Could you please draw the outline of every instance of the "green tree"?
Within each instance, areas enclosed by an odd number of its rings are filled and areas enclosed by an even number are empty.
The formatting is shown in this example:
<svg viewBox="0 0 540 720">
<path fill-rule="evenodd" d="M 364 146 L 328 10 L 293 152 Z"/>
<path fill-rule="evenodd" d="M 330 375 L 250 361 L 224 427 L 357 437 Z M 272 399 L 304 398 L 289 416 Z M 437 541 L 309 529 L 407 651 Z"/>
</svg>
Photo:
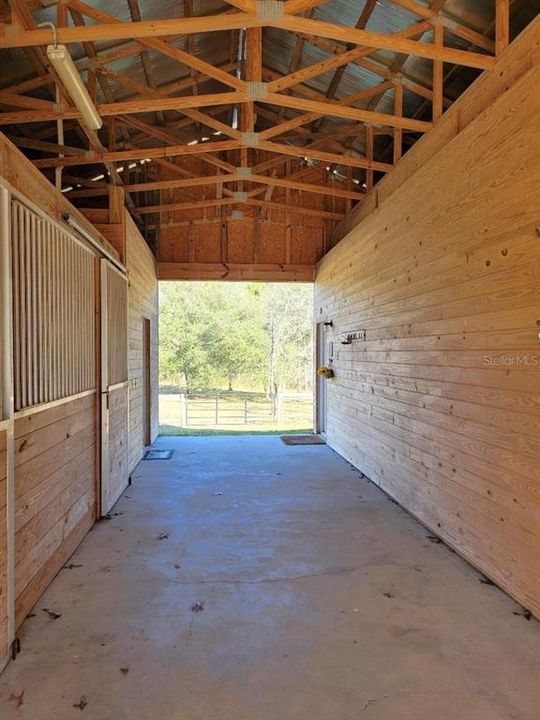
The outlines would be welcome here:
<svg viewBox="0 0 540 720">
<path fill-rule="evenodd" d="M 255 379 L 259 369 L 264 364 L 267 353 L 267 339 L 261 319 L 263 315 L 261 297 L 246 285 L 221 286 L 214 289 L 214 308 L 219 309 L 213 313 L 203 337 L 203 342 L 208 358 L 216 373 L 227 378 L 229 391 L 233 391 L 233 383 L 240 374 Z"/>
<path fill-rule="evenodd" d="M 201 339 L 207 325 L 205 314 L 205 304 L 201 303 L 200 292 L 193 292 L 187 283 L 171 283 L 162 283 L 160 290 L 160 371 L 162 380 L 175 379 L 178 385 L 184 385 L 187 391 L 209 389 L 214 378 L 214 372 Z"/>
<path fill-rule="evenodd" d="M 267 321 L 266 327 L 269 339 L 269 381 L 272 395 L 276 395 L 285 387 L 293 387 L 298 390 L 303 384 L 305 389 L 311 379 L 313 356 L 312 334 L 313 322 L 312 318 L 313 298 L 313 286 L 278 284 L 267 284 L 266 295 Z"/>
<path fill-rule="evenodd" d="M 172 382 L 184 387 L 189 391 L 215 389 L 223 379 L 231 391 L 237 378 L 250 381 L 252 387 L 261 386 L 274 397 L 284 388 L 306 389 L 311 380 L 312 366 L 312 287 L 305 285 L 251 283 L 177 283 L 167 282 L 160 285 L 160 368 L 162 382 Z"/>
</svg>

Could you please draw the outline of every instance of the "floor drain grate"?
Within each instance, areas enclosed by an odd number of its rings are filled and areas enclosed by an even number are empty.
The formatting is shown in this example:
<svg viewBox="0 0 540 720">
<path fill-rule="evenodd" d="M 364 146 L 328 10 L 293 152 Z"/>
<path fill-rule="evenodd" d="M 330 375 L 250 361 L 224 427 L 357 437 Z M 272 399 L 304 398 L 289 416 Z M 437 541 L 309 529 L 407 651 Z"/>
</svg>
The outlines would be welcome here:
<svg viewBox="0 0 540 720">
<path fill-rule="evenodd" d="M 169 460 L 173 454 L 173 450 L 166 450 L 149 449 L 145 453 L 142 460 Z"/>
</svg>

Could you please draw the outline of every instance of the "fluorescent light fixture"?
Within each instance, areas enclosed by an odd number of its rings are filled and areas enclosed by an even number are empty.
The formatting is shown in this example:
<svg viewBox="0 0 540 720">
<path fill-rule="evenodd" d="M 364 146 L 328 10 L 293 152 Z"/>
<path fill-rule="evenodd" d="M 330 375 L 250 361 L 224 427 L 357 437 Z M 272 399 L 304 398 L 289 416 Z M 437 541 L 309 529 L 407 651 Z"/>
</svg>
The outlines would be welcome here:
<svg viewBox="0 0 540 720">
<path fill-rule="evenodd" d="M 81 114 L 83 123 L 88 129 L 97 130 L 102 127 L 103 122 L 92 100 L 70 55 L 66 46 L 62 45 L 49 45 L 47 48 L 47 55 L 53 67 L 74 104 Z"/>
</svg>

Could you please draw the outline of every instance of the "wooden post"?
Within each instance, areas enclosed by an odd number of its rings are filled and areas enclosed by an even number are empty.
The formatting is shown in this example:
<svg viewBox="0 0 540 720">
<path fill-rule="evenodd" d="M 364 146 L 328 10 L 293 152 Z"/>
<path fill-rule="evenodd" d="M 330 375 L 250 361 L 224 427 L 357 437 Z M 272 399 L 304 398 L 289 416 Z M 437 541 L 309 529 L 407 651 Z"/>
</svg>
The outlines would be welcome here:
<svg viewBox="0 0 540 720">
<path fill-rule="evenodd" d="M 373 161 L 374 149 L 374 129 L 372 125 L 368 124 L 366 127 L 366 154 L 367 158 L 370 162 Z M 374 174 L 372 169 L 368 169 L 366 172 L 366 191 L 370 192 L 373 187 L 374 181 Z"/>
<path fill-rule="evenodd" d="M 499 56 L 504 49 L 509 45 L 509 8 L 510 4 L 509 0 L 496 0 L 496 55 Z"/>
<path fill-rule="evenodd" d="M 442 60 L 433 60 L 433 100 L 432 105 L 434 122 L 440 118 L 443 112 L 443 64 Z M 434 41 L 436 46 L 442 49 L 444 42 L 444 27 L 441 23 L 435 25 L 434 30 Z"/>
<path fill-rule="evenodd" d="M 394 166 L 402 158 L 402 148 L 403 132 L 402 128 L 394 127 L 394 135 L 393 158 Z M 395 92 L 394 99 L 394 114 L 401 117 L 403 113 L 403 85 L 399 83 L 395 85 L 394 92 Z"/>
</svg>

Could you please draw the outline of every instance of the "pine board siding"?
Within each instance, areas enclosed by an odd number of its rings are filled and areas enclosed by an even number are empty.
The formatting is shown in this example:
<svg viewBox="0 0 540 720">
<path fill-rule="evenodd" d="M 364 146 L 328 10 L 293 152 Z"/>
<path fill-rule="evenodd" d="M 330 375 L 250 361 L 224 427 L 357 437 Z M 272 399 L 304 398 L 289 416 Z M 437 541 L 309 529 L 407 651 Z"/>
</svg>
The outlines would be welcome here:
<svg viewBox="0 0 540 720">
<path fill-rule="evenodd" d="M 96 394 L 92 393 L 80 399 L 68 399 L 65 403 L 15 419 L 15 559 L 16 625 L 20 626 L 33 605 L 94 522 L 96 513 Z"/>
<path fill-rule="evenodd" d="M 445 146 L 440 144 L 436 126 L 431 153 L 428 136 L 411 153 L 385 181 L 388 190 L 357 214 L 358 225 L 319 263 L 316 280 L 315 321 L 333 321 L 335 379 L 328 381 L 327 440 L 335 449 L 511 595 L 540 618 L 540 344 L 540 159 L 540 67 L 534 63 L 540 28 L 537 21 L 502 56 L 498 68 L 478 80 L 440 122 L 450 124 L 452 117 L 468 118 Z M 341 346 L 339 333 L 364 328 L 367 339 Z"/>
<path fill-rule="evenodd" d="M 128 353 L 129 389 L 129 457 L 128 464 L 130 473 L 141 459 L 145 445 L 144 410 L 143 346 L 143 319 L 149 319 L 151 326 L 150 374 L 151 378 L 150 407 L 151 429 L 151 440 L 156 438 L 158 431 L 158 389 L 157 385 L 158 367 L 158 283 L 156 273 L 156 265 L 152 253 L 128 214 L 126 212 L 126 262 L 129 286 L 128 295 Z"/>
</svg>

